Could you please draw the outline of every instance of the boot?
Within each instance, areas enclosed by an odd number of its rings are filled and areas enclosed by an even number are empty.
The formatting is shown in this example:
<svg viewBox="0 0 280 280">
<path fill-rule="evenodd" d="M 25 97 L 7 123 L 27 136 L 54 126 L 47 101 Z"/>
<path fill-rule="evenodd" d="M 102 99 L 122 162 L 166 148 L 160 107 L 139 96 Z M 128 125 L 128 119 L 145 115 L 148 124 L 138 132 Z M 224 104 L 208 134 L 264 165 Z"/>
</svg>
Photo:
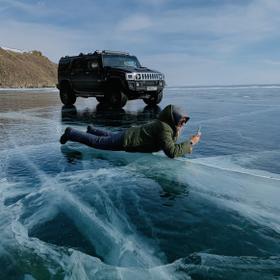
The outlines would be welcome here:
<svg viewBox="0 0 280 280">
<path fill-rule="evenodd" d="M 65 130 L 64 134 L 61 136 L 60 141 L 61 144 L 66 144 L 66 143 L 69 139 L 69 133 L 71 132 L 71 128 L 69 127 L 68 126 Z"/>
</svg>

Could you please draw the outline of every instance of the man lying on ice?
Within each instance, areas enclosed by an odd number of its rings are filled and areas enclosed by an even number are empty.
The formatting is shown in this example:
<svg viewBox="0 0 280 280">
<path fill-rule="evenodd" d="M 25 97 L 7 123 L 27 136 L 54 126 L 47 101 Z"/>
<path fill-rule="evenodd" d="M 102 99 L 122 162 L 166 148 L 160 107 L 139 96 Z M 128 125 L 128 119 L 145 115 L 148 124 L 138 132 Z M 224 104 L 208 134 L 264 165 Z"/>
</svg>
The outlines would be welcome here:
<svg viewBox="0 0 280 280">
<path fill-rule="evenodd" d="M 83 132 L 68 126 L 60 139 L 60 143 L 64 144 L 68 141 L 78 142 L 89 146 L 98 149 L 117 151 L 138 152 L 148 153 L 157 152 L 161 150 L 170 158 L 179 157 L 187 153 L 191 153 L 194 145 L 200 141 L 200 134 L 193 135 L 189 139 L 178 144 L 176 142 L 184 125 L 190 118 L 180 110 L 180 109 L 173 105 L 167 105 L 160 113 L 157 119 L 141 126 L 131 127 L 120 132 L 111 132 L 98 129 L 90 125 L 87 129 L 87 132 Z"/>
</svg>

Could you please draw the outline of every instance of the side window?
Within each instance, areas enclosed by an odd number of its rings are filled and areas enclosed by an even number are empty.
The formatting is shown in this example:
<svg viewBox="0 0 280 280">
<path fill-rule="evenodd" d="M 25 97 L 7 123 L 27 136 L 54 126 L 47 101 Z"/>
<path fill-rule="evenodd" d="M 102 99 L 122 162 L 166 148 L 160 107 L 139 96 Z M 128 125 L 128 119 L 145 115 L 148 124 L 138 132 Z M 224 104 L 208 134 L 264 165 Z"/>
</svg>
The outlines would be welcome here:
<svg viewBox="0 0 280 280">
<path fill-rule="evenodd" d="M 74 61 L 73 60 L 72 69 L 74 73 L 80 73 L 84 71 L 85 69 L 85 60 L 83 59 L 78 59 Z"/>
</svg>

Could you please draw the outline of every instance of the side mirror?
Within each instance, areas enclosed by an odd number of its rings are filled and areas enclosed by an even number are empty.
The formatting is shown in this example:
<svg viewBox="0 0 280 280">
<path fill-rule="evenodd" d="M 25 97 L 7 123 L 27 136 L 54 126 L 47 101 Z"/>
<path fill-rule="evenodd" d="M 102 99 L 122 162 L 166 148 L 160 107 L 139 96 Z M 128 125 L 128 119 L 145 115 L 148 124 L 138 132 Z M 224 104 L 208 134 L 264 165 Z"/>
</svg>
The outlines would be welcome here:
<svg viewBox="0 0 280 280">
<path fill-rule="evenodd" d="M 99 67 L 98 63 L 96 62 L 90 62 L 89 67 L 91 70 L 96 71 Z"/>
</svg>

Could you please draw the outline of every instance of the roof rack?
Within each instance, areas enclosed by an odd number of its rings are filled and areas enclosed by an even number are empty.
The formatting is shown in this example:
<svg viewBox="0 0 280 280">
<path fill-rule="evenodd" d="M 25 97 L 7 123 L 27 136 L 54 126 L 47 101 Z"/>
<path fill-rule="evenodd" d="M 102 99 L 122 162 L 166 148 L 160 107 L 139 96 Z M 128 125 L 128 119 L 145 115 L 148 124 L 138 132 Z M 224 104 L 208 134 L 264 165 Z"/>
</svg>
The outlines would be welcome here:
<svg viewBox="0 0 280 280">
<path fill-rule="evenodd" d="M 93 53 L 88 53 L 86 54 L 81 52 L 80 54 L 75 56 L 71 56 L 67 55 L 63 57 L 60 58 L 63 59 L 71 59 L 79 57 L 88 56 L 96 54 L 110 54 L 127 55 L 131 55 L 127 52 L 117 51 L 104 50 L 100 51 L 102 50 L 97 50 Z"/>
<path fill-rule="evenodd" d="M 108 54 L 114 54 L 125 55 L 129 55 L 129 53 L 128 52 L 118 51 L 103 50 L 101 53 L 99 50 L 99 53 Z"/>
</svg>

